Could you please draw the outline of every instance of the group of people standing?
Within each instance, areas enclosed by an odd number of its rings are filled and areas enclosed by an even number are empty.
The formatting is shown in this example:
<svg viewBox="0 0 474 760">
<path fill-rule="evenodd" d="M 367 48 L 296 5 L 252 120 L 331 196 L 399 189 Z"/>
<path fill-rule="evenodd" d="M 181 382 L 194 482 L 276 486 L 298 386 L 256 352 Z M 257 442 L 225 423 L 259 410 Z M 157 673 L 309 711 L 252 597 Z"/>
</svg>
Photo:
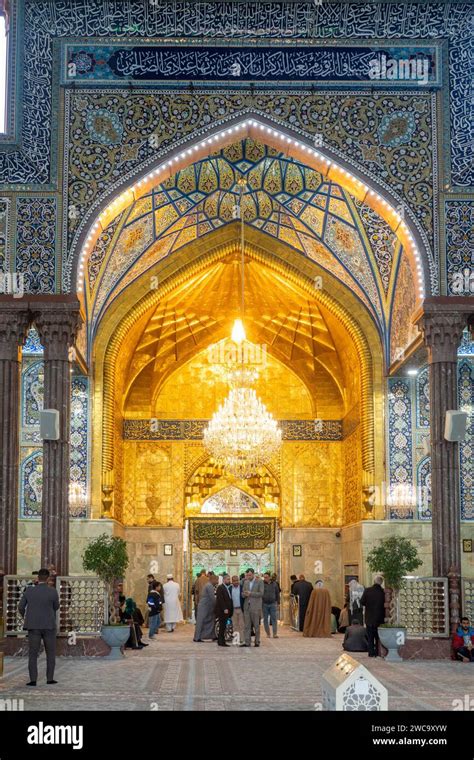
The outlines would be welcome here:
<svg viewBox="0 0 474 760">
<path fill-rule="evenodd" d="M 181 595 L 180 585 L 175 581 L 172 573 L 168 573 L 166 582 L 162 584 L 155 579 L 154 575 L 150 574 L 147 577 L 148 588 L 147 599 L 149 630 L 149 638 L 152 639 L 158 634 L 162 621 L 162 613 L 166 631 L 170 633 L 174 632 L 176 625 L 184 620 L 180 601 Z"/>
<path fill-rule="evenodd" d="M 194 587 L 196 621 L 194 642 L 217 641 L 219 646 L 229 646 L 226 641 L 226 628 L 231 624 L 234 643 L 250 648 L 253 635 L 255 648 L 260 646 L 260 629 L 262 618 L 267 637 L 278 638 L 278 610 L 281 592 L 276 575 L 264 574 L 262 579 L 250 567 L 241 577 L 223 574 L 221 583 L 216 573 L 203 570 L 198 574 Z M 331 606 L 330 594 L 321 581 L 317 581 L 314 588 L 304 575 L 291 576 L 291 593 L 298 605 L 299 629 L 305 637 L 328 637 L 337 630 L 345 634 L 343 646 L 346 651 L 368 652 L 369 657 L 377 657 L 379 653 L 378 628 L 385 620 L 385 596 L 382 577 L 376 575 L 373 586 L 364 589 L 356 580 L 350 582 L 346 603 L 343 610 Z M 27 586 L 19 604 L 19 611 L 24 619 L 24 627 L 28 632 L 29 654 L 29 686 L 36 687 L 38 674 L 37 661 L 42 641 L 46 652 L 46 670 L 47 684 L 56 684 L 54 677 L 56 649 L 56 614 L 59 608 L 59 598 L 54 583 L 54 576 L 47 567 L 38 571 L 36 581 Z M 163 585 L 150 574 L 147 578 L 147 596 L 149 639 L 153 641 L 158 633 L 163 610 L 166 629 L 170 634 L 183 619 L 180 601 L 180 588 L 170 573 Z M 143 640 L 144 617 L 132 597 L 119 596 L 121 622 L 130 625 L 130 636 L 125 646 L 138 650 L 148 645 Z M 453 658 L 466 663 L 474 663 L 474 630 L 467 617 L 463 617 L 453 637 Z"/>
<path fill-rule="evenodd" d="M 338 631 L 345 634 L 343 646 L 346 651 L 367 651 L 370 658 L 378 656 L 379 646 L 378 627 L 385 621 L 385 595 L 382 586 L 384 579 L 380 576 L 375 577 L 373 586 L 365 588 L 355 580 L 350 582 L 348 596 L 344 609 L 332 606 L 330 596 L 322 581 L 316 581 L 314 588 L 303 574 L 298 577 L 292 576 L 291 594 L 297 599 L 298 609 L 299 628 L 304 637 L 325 638 Z"/>
<path fill-rule="evenodd" d="M 177 623 L 182 622 L 183 618 L 180 600 L 180 588 L 178 583 L 174 581 L 173 574 L 167 574 L 167 581 L 163 584 L 155 579 L 154 575 L 150 574 L 147 577 L 147 594 L 146 599 L 147 611 L 147 621 L 132 597 L 127 598 L 123 595 L 119 596 L 120 612 L 120 621 L 130 625 L 130 636 L 124 648 L 140 649 L 149 645 L 143 640 L 142 626 L 148 624 L 148 641 L 154 641 L 162 624 L 162 614 L 166 631 L 170 633 L 174 632 Z"/>
<path fill-rule="evenodd" d="M 295 575 L 291 576 L 291 593 L 297 601 L 298 607 L 298 619 L 299 629 L 303 634 L 304 637 L 316 638 L 323 638 L 331 636 L 331 601 L 329 592 L 324 586 L 323 581 L 317 580 L 314 586 L 307 580 L 303 574 L 300 574 L 298 578 Z"/>
<path fill-rule="evenodd" d="M 194 642 L 217 641 L 219 646 L 229 646 L 226 641 L 226 629 L 231 623 L 234 640 L 241 646 L 250 647 L 252 635 L 254 635 L 254 646 L 260 647 L 260 627 L 262 618 L 267 636 L 271 636 L 270 625 L 274 638 L 278 638 L 277 628 L 278 624 L 278 607 L 280 603 L 280 588 L 275 576 L 265 573 L 263 578 L 256 575 L 253 568 L 249 568 L 242 576 L 223 574 L 221 584 L 219 578 L 214 572 L 201 570 L 194 585 L 194 598 L 196 623 L 194 637 Z"/>
</svg>

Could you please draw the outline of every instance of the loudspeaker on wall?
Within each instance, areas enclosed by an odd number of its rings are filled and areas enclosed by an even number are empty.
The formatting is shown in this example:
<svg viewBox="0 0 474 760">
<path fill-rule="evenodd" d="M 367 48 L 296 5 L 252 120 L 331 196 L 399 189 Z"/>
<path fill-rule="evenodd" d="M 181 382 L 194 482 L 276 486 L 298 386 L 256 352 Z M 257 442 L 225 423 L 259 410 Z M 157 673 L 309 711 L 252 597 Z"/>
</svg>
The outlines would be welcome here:
<svg viewBox="0 0 474 760">
<path fill-rule="evenodd" d="M 455 442 L 463 441 L 466 433 L 467 423 L 467 414 L 468 413 L 456 410 L 449 410 L 446 412 L 444 437 L 447 441 Z"/>
<path fill-rule="evenodd" d="M 40 435 L 43 440 L 59 440 L 59 410 L 47 409 L 40 412 Z"/>
</svg>

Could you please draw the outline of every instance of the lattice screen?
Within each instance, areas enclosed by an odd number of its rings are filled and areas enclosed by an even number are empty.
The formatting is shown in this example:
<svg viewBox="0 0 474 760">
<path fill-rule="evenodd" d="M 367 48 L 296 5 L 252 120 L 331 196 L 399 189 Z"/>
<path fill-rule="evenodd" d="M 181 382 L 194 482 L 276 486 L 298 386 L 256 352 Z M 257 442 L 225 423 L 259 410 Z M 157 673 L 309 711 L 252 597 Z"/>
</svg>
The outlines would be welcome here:
<svg viewBox="0 0 474 760">
<path fill-rule="evenodd" d="M 16 635 L 24 633 L 23 626 L 23 619 L 18 611 L 18 606 L 24 591 L 27 586 L 32 584 L 33 580 L 31 574 L 28 576 L 5 576 L 4 581 L 4 597 L 3 601 L 4 617 L 4 630 L 6 635 Z"/>
<path fill-rule="evenodd" d="M 60 604 L 57 629 L 58 635 L 66 635 L 73 631 L 81 636 L 88 635 L 99 635 L 106 617 L 107 603 L 107 597 L 104 583 L 96 577 L 91 576 L 77 577 L 70 576 L 56 578 L 56 588 L 59 594 Z M 4 576 L 4 588 L 5 634 L 11 636 L 24 634 L 23 620 L 18 611 L 18 606 L 25 588 L 34 583 L 33 576 Z"/>
<path fill-rule="evenodd" d="M 404 586 L 401 590 L 398 597 L 399 622 L 407 627 L 407 637 L 445 637 L 449 636 L 448 580 L 444 578 L 406 578 Z"/>
<path fill-rule="evenodd" d="M 471 624 L 474 619 L 474 579 L 463 579 L 462 584 L 462 614 L 470 618 Z"/>
<path fill-rule="evenodd" d="M 99 635 L 101 627 L 104 623 L 107 603 L 107 597 L 104 583 L 96 577 L 70 577 L 58 577 L 56 585 L 60 599 L 60 609 L 58 631 L 59 635 L 64 635 L 70 632 L 75 631 L 81 635 Z"/>
</svg>

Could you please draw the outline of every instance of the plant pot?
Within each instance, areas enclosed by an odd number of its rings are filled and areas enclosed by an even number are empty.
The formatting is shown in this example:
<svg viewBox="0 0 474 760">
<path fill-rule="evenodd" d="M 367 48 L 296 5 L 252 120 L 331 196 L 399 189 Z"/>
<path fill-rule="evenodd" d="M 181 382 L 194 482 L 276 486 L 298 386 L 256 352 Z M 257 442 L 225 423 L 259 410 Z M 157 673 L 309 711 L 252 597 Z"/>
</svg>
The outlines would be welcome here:
<svg viewBox="0 0 474 760">
<path fill-rule="evenodd" d="M 130 627 L 127 625 L 104 625 L 101 629 L 101 638 L 110 646 L 111 651 L 107 658 L 112 659 L 119 659 L 125 656 L 123 653 L 121 648 L 124 646 L 130 635 Z"/>
<path fill-rule="evenodd" d="M 382 627 L 377 628 L 380 641 L 384 647 L 388 650 L 388 654 L 384 659 L 389 662 L 401 662 L 403 661 L 398 652 L 398 648 L 406 642 L 406 628 L 401 626 L 399 627 L 390 627 L 386 628 Z"/>
</svg>

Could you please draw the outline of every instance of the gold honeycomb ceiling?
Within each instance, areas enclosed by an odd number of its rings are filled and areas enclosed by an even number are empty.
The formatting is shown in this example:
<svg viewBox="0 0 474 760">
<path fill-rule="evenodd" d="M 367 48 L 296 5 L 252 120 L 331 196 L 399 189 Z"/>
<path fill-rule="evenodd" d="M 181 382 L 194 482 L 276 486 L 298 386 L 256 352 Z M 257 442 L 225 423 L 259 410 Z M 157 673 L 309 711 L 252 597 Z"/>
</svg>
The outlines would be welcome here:
<svg viewBox="0 0 474 760">
<path fill-rule="evenodd" d="M 140 335 L 127 343 L 130 359 L 127 380 L 124 388 L 126 397 L 136 385 L 155 393 L 172 373 L 209 345 L 229 336 L 234 318 L 239 315 L 239 253 L 236 247 L 236 252 L 211 265 L 204 271 L 190 277 L 186 282 L 149 312 L 142 324 Z M 334 338 L 328 325 L 331 321 L 316 301 L 260 262 L 246 257 L 245 270 L 245 324 L 248 341 L 266 345 L 268 352 L 296 373 L 308 387 L 313 398 L 325 388 L 342 400 L 345 383 L 343 370 L 336 346 L 341 344 L 341 333 Z"/>
</svg>

